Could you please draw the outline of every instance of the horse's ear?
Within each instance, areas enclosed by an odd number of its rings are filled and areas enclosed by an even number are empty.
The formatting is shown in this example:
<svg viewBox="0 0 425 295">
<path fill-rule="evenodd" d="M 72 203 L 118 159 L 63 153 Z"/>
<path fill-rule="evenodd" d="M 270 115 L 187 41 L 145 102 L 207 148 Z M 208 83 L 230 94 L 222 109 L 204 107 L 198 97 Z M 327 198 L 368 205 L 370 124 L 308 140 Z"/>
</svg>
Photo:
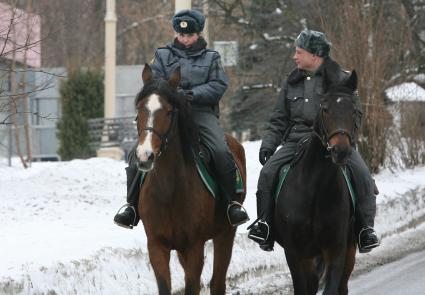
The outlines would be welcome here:
<svg viewBox="0 0 425 295">
<path fill-rule="evenodd" d="M 345 84 L 346 84 L 346 86 L 354 92 L 357 89 L 358 79 L 357 75 L 355 70 L 353 70 L 350 76 L 347 80 Z"/>
<path fill-rule="evenodd" d="M 149 64 L 145 63 L 145 65 L 142 72 L 142 79 L 144 83 L 145 84 L 149 82 L 153 79 L 153 75 L 151 67 L 150 68 Z"/>
<path fill-rule="evenodd" d="M 181 74 L 180 67 L 177 67 L 175 71 L 172 74 L 169 80 L 168 81 L 169 85 L 174 88 L 175 88 L 176 90 L 179 85 L 181 78 Z"/>
</svg>

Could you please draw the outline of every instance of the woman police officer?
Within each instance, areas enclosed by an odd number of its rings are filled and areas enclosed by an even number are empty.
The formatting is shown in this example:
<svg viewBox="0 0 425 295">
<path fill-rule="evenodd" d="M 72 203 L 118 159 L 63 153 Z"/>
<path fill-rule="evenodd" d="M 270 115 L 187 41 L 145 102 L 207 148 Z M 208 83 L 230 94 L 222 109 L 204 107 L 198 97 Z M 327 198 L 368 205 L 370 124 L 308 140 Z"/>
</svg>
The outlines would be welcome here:
<svg viewBox="0 0 425 295">
<path fill-rule="evenodd" d="M 230 224 L 236 226 L 247 221 L 249 217 L 241 204 L 233 200 L 235 196 L 235 171 L 236 167 L 231 153 L 225 141 L 224 133 L 219 123 L 219 101 L 227 88 L 228 83 L 221 64 L 219 53 L 206 48 L 207 44 L 205 40 L 201 35 L 205 22 L 204 14 L 196 10 L 187 9 L 176 13 L 171 22 L 177 35 L 173 42 L 156 50 L 151 66 L 155 78 L 163 78 L 168 80 L 173 72 L 180 66 L 181 77 L 179 91 L 185 93 L 191 104 L 193 118 L 199 129 L 200 141 L 206 148 L 212 161 L 223 197 L 228 204 L 227 213 Z M 114 218 L 115 223 L 124 227 L 131 228 L 137 224 L 139 219 L 137 212 L 137 207 L 139 192 L 139 184 L 130 186 L 137 174 L 137 168 L 133 150 L 129 156 L 129 165 L 126 169 L 127 175 L 127 187 L 128 193 L 127 198 L 128 206 L 122 213 L 118 213 Z"/>
</svg>

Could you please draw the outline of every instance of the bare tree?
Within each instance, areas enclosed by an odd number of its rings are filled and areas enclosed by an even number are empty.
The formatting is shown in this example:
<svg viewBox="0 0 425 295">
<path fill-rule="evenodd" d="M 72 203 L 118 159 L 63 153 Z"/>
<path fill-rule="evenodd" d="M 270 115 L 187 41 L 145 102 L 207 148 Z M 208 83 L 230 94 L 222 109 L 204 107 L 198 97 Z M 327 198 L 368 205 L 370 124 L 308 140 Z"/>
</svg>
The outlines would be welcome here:
<svg viewBox="0 0 425 295">
<path fill-rule="evenodd" d="M 338 17 L 321 18 L 324 30 L 333 42 L 333 56 L 349 69 L 355 69 L 359 76 L 359 92 L 363 106 L 364 115 L 362 132 L 359 138 L 359 146 L 362 154 L 371 167 L 372 171 L 376 172 L 383 163 L 386 156 L 386 138 L 391 122 L 391 118 L 386 107 L 384 91 L 394 83 L 396 79 L 408 64 L 403 60 L 405 51 L 409 48 L 410 33 L 405 25 L 408 20 L 398 1 L 385 1 L 367 0 L 363 1 L 349 0 L 334 0 L 326 2 L 326 6 L 317 4 L 325 16 L 338 15 Z"/>
<path fill-rule="evenodd" d="M 226 68 L 226 72 L 230 79 L 230 85 L 223 102 L 224 114 L 229 120 L 222 120 L 226 129 L 234 131 L 250 130 L 250 139 L 259 139 L 276 100 L 282 82 L 286 77 L 285 73 L 289 72 L 294 65 L 291 60 L 294 40 L 303 25 L 303 18 L 298 18 L 296 9 L 291 1 L 283 0 L 258 0 L 254 1 L 236 0 L 209 0 L 210 6 L 209 17 L 214 26 L 210 26 L 210 36 L 212 40 L 237 41 L 239 45 L 238 60 L 237 66 Z"/>
<path fill-rule="evenodd" d="M 29 52 L 32 50 L 37 50 L 40 41 L 38 37 L 34 38 L 32 27 L 34 19 L 31 13 L 32 0 L 27 0 L 27 14 L 17 8 L 17 1 L 10 1 L 9 6 L 1 4 L 3 9 L 2 18 L 2 23 L 8 23 L 8 26 L 2 29 L 3 43 L 1 47 L 0 58 L 2 61 L 2 72 L 6 78 L 6 83 L 10 85 L 10 89 L 0 89 L 0 95 L 1 101 L 0 108 L 0 112 L 3 116 L 0 120 L 0 125 L 12 125 L 14 128 L 15 147 L 18 155 L 24 167 L 28 167 L 27 161 L 31 161 L 32 156 L 29 117 L 30 111 L 29 107 L 27 75 L 29 59 Z M 23 123 L 24 137 L 23 142 L 26 148 L 26 157 L 24 157 L 21 147 L 21 136 L 20 138 L 21 123 L 18 119 L 18 115 L 22 115 L 20 117 Z M 16 81 L 19 73 L 19 81 Z M 4 18 L 10 18 L 5 20 Z"/>
</svg>

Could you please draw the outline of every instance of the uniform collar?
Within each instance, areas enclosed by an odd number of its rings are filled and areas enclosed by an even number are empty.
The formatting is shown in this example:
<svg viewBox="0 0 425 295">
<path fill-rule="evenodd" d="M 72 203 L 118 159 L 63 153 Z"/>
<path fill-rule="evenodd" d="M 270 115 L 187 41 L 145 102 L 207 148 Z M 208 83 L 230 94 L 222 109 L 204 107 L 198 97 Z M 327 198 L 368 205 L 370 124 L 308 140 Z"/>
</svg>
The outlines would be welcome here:
<svg viewBox="0 0 425 295">
<path fill-rule="evenodd" d="M 197 42 L 195 42 L 192 46 L 188 47 L 186 47 L 182 44 L 175 38 L 173 42 L 168 45 L 168 47 L 178 54 L 179 56 L 184 57 L 190 57 L 200 55 L 206 50 L 207 43 L 203 37 L 200 37 Z"/>
<path fill-rule="evenodd" d="M 295 84 L 303 80 L 309 76 L 324 76 L 327 84 L 331 84 L 337 82 L 341 68 L 339 64 L 329 57 L 326 57 L 323 62 L 315 72 L 308 72 L 304 70 L 301 70 L 297 68 L 292 71 L 289 75 L 287 80 L 289 84 Z"/>
</svg>

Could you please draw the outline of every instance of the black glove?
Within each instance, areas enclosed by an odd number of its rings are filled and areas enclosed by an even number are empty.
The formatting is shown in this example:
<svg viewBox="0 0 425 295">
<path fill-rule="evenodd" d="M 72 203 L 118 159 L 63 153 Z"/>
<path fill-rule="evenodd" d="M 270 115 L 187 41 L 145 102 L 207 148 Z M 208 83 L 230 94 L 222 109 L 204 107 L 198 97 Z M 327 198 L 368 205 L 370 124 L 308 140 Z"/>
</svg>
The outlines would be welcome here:
<svg viewBox="0 0 425 295">
<path fill-rule="evenodd" d="M 187 101 L 190 102 L 193 100 L 193 91 L 191 90 L 180 88 L 176 91 L 181 94 L 184 95 Z"/>
<path fill-rule="evenodd" d="M 259 154 L 259 162 L 263 165 L 268 161 L 273 154 L 273 152 L 271 150 L 267 149 L 260 149 Z"/>
</svg>

